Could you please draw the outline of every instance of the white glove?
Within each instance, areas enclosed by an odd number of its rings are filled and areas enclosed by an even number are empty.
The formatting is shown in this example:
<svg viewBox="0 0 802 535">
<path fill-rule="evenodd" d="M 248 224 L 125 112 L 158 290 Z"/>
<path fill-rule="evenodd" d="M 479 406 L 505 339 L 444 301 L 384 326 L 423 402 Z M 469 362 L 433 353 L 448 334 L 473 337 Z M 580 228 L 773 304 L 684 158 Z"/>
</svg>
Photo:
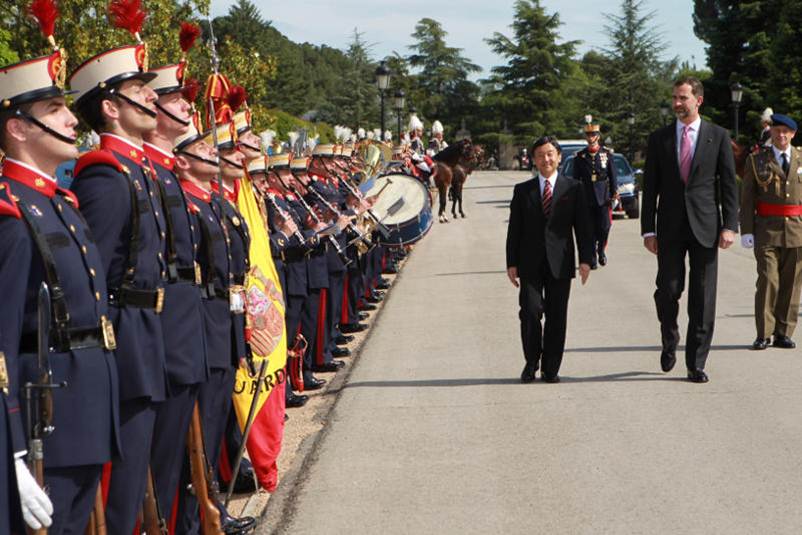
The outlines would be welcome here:
<svg viewBox="0 0 802 535">
<path fill-rule="evenodd" d="M 22 511 L 24 521 L 31 528 L 35 530 L 44 527 L 49 527 L 52 523 L 53 506 L 51 501 L 47 495 L 38 485 L 28 469 L 23 459 L 15 459 L 15 466 L 16 476 Z"/>
<path fill-rule="evenodd" d="M 745 234 L 741 236 L 741 244 L 743 248 L 753 248 L 754 246 L 754 238 L 753 234 Z"/>
</svg>

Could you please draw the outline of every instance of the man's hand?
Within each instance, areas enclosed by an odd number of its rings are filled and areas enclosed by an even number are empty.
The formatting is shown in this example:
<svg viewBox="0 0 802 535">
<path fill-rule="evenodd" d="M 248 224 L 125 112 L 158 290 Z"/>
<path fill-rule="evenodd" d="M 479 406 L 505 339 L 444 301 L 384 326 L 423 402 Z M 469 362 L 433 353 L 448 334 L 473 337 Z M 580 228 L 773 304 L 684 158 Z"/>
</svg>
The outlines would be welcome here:
<svg viewBox="0 0 802 535">
<path fill-rule="evenodd" d="M 753 234 L 745 234 L 741 236 L 741 244 L 743 248 L 745 248 L 750 249 L 754 247 L 754 238 Z"/>
<path fill-rule="evenodd" d="M 519 287 L 517 266 L 512 266 L 507 269 L 507 274 L 510 281 L 513 285 L 513 286 L 517 288 Z"/>
<path fill-rule="evenodd" d="M 725 229 L 720 232 L 719 248 L 726 249 L 733 245 L 735 241 L 736 233 L 730 230 Z"/>
<path fill-rule="evenodd" d="M 579 269 L 581 282 L 583 286 L 586 283 L 590 273 L 591 269 L 590 265 L 585 263 L 581 263 Z"/>
<path fill-rule="evenodd" d="M 658 242 L 656 236 L 649 236 L 644 238 L 644 247 L 653 254 L 657 255 L 658 251 Z"/>
<path fill-rule="evenodd" d="M 49 527 L 52 524 L 53 506 L 51 501 L 47 495 L 38 485 L 25 464 L 24 459 L 15 459 L 15 468 L 17 483 L 20 499 L 23 518 L 26 524 L 32 529 L 36 530 Z"/>
</svg>

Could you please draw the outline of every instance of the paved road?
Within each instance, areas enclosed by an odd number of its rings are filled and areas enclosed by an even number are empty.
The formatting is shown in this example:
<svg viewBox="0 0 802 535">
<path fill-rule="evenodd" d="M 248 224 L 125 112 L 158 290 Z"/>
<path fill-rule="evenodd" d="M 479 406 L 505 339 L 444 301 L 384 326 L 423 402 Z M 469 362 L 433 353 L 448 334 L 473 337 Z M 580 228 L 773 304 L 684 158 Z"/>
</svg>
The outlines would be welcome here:
<svg viewBox="0 0 802 535">
<path fill-rule="evenodd" d="M 522 173 L 476 173 L 465 189 L 467 219 L 436 226 L 413 252 L 337 404 L 313 464 L 308 468 L 282 532 L 294 534 L 387 533 L 644 533 L 757 534 L 802 533 L 802 359 L 799 351 L 770 350 L 756 354 L 745 349 L 754 337 L 752 298 L 755 278 L 753 257 L 739 246 L 721 255 L 716 335 L 707 367 L 712 381 L 705 386 L 684 382 L 682 360 L 671 374 L 659 373 L 659 332 L 652 299 L 656 260 L 642 248 L 636 220 L 614 222 L 607 268 L 593 272 L 587 286 L 574 285 L 569 315 L 569 330 L 561 384 L 518 384 L 523 361 L 518 337 L 517 294 L 504 275 L 504 236 L 513 184 L 526 178 Z"/>
</svg>

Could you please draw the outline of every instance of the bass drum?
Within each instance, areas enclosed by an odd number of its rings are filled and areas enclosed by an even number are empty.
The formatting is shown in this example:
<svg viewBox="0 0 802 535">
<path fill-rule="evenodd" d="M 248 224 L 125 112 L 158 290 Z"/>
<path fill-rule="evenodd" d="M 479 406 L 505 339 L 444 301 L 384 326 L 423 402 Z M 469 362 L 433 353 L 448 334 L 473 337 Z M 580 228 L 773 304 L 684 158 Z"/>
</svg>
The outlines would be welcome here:
<svg viewBox="0 0 802 535">
<path fill-rule="evenodd" d="M 390 230 L 389 237 L 379 235 L 380 242 L 386 245 L 404 245 L 414 243 L 424 236 L 432 226 L 433 218 L 429 194 L 426 188 L 418 179 L 402 174 L 388 174 L 376 178 L 365 184 L 366 196 L 380 194 L 372 210 L 385 226 Z"/>
</svg>

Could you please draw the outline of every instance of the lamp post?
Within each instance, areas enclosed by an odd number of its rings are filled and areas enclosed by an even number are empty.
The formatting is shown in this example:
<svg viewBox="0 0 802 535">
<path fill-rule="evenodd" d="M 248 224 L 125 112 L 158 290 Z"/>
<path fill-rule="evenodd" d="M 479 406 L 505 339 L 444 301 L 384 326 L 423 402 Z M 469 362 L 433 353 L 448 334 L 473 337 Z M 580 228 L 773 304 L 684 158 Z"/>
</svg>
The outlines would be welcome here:
<svg viewBox="0 0 802 535">
<path fill-rule="evenodd" d="M 405 94 L 403 90 L 399 89 L 396 92 L 394 96 L 394 107 L 396 112 L 397 118 L 397 123 L 398 139 L 400 143 L 400 141 L 402 134 L 402 115 L 405 105 Z"/>
<path fill-rule="evenodd" d="M 385 92 L 389 87 L 391 71 L 389 69 L 386 65 L 386 61 L 382 60 L 377 68 L 375 72 L 376 82 L 380 95 L 381 130 L 383 135 L 385 128 L 385 119 L 384 96 Z"/>
<path fill-rule="evenodd" d="M 742 100 L 743 94 L 743 87 L 738 82 L 734 82 L 730 87 L 731 93 L 731 98 L 734 109 L 734 125 L 735 139 L 737 140 L 739 136 L 739 108 Z"/>
<path fill-rule="evenodd" d="M 664 127 L 667 123 L 667 118 L 670 111 L 670 107 L 669 104 L 664 102 L 660 106 L 660 112 Z"/>
<path fill-rule="evenodd" d="M 629 126 L 629 159 L 631 163 L 634 159 L 634 133 L 635 115 L 633 112 L 629 112 L 627 118 L 627 122 Z"/>
</svg>

